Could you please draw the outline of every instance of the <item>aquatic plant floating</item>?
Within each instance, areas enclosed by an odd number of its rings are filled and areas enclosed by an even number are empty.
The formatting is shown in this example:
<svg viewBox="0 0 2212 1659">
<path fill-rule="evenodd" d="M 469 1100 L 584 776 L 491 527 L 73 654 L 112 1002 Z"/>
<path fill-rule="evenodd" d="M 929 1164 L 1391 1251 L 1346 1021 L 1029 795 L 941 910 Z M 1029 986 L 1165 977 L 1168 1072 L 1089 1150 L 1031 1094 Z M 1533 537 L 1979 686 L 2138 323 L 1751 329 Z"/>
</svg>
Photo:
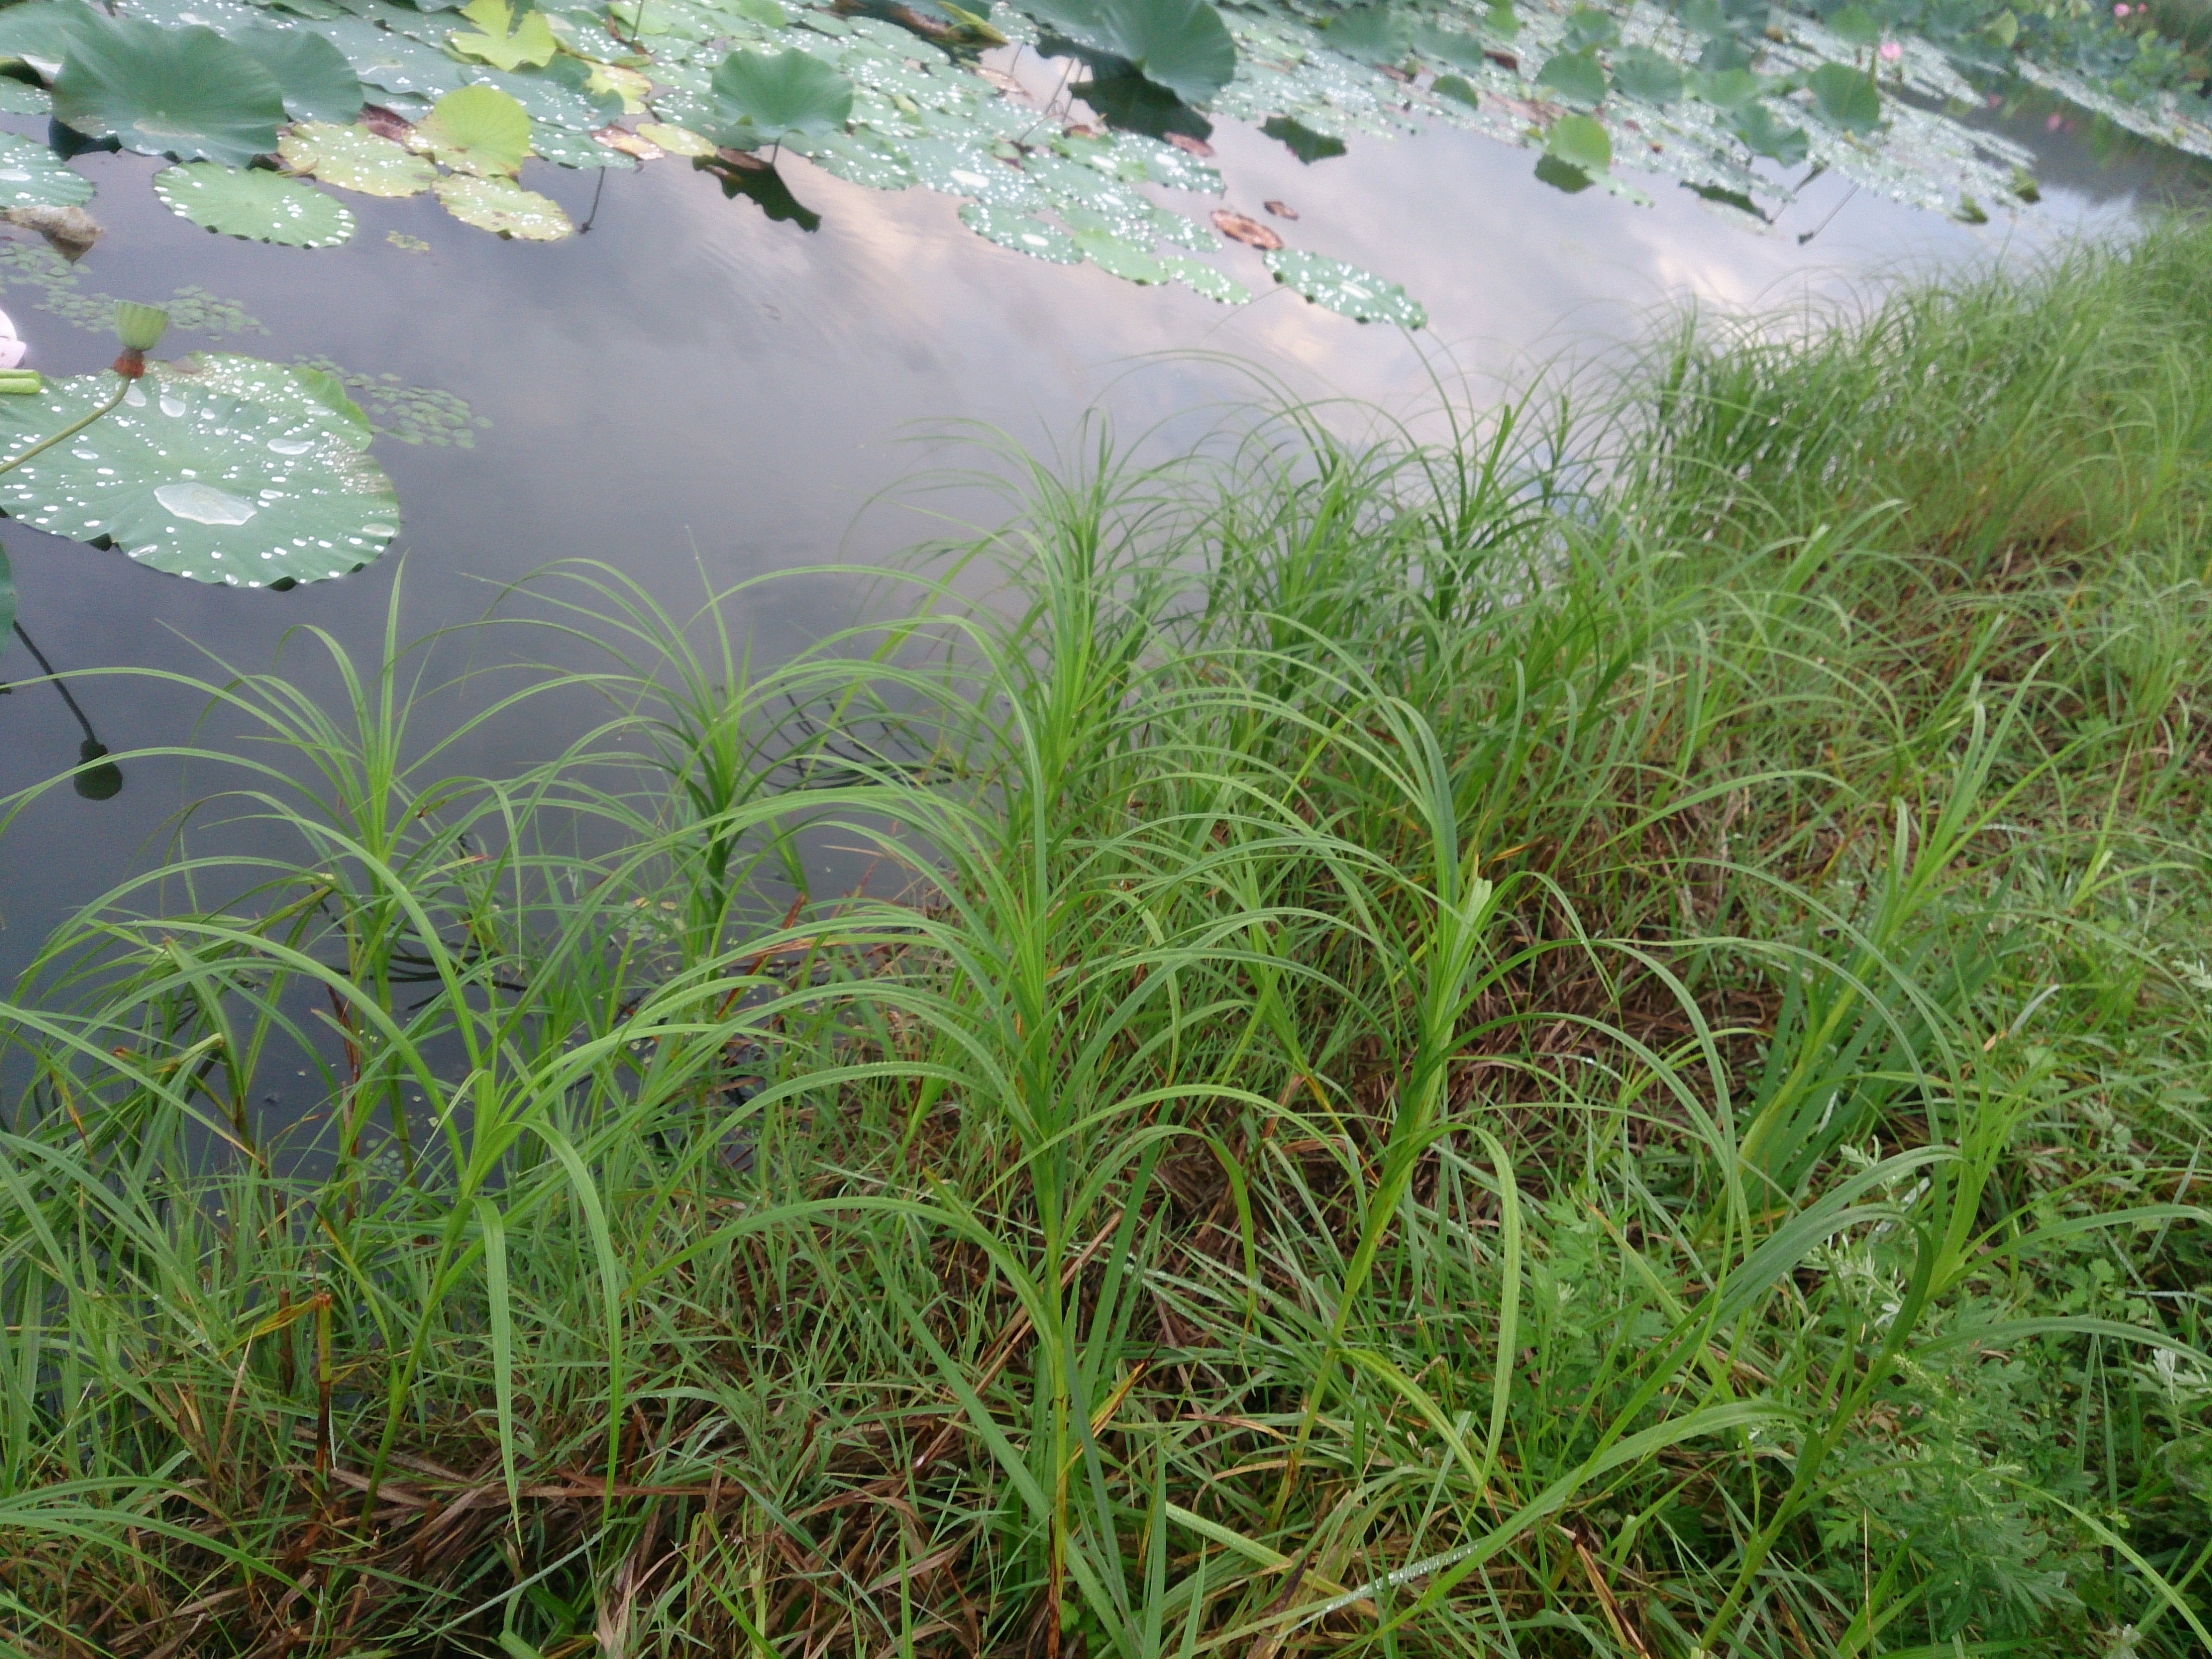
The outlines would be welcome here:
<svg viewBox="0 0 2212 1659">
<path fill-rule="evenodd" d="M 242 166 L 276 148 L 279 130 L 288 120 L 281 85 L 258 58 L 212 29 L 193 26 L 168 30 L 125 17 L 78 30 L 53 86 L 55 117 L 88 137 L 114 137 L 125 147 L 142 153 Z"/>
<path fill-rule="evenodd" d="M 462 9 L 462 15 L 478 26 L 475 32 L 456 33 L 447 38 L 448 50 L 506 70 L 543 66 L 551 61 L 559 46 L 541 11 L 526 9 L 520 18 L 513 18 L 507 0 L 472 0 Z"/>
<path fill-rule="evenodd" d="M 428 190 L 439 177 L 432 162 L 363 126 L 309 123 L 296 126 L 283 137 L 278 152 L 287 166 L 338 188 L 375 197 L 402 198 Z"/>
<path fill-rule="evenodd" d="M 210 230 L 243 238 L 299 247 L 325 247 L 343 244 L 354 234 L 354 215 L 333 198 L 301 181 L 264 170 L 240 170 L 204 161 L 181 164 L 166 169 L 154 178 L 155 193 L 172 211 Z"/>
<path fill-rule="evenodd" d="M 365 102 L 362 83 L 344 54 L 325 36 L 308 31 L 276 25 L 258 25 L 240 29 L 228 37 L 259 61 L 278 82 L 287 115 L 295 121 L 349 121 L 358 115 Z"/>
<path fill-rule="evenodd" d="M 464 222 L 507 238 L 534 241 L 555 241 L 571 234 L 574 228 L 563 210 L 554 201 L 506 179 L 452 174 L 439 179 L 434 188 L 439 201 L 452 216 Z"/>
<path fill-rule="evenodd" d="M 742 149 L 781 143 L 787 138 L 842 131 L 850 118 L 854 103 L 854 82 L 804 51 L 793 49 L 777 53 L 745 50 L 730 53 L 712 75 L 711 94 L 724 120 L 708 135 L 726 145 Z"/>
<path fill-rule="evenodd" d="M 461 88 L 441 98 L 416 131 L 416 146 L 429 152 L 440 162 L 457 171 L 477 174 L 514 174 L 531 153 L 532 123 L 517 100 L 495 88 L 480 84 Z"/>
<path fill-rule="evenodd" d="M 249 587 L 282 587 L 342 576 L 379 556 L 398 531 L 398 504 L 387 476 L 365 453 L 373 435 L 367 418 L 333 378 L 321 371 L 211 353 L 149 368 L 113 411 L 72 438 L 0 474 L 0 504 L 13 516 L 58 535 L 119 548 L 142 564 L 202 581 Z M 94 411 L 115 392 L 116 377 L 106 374 L 54 380 L 39 398 L 0 398 L 0 464 Z"/>
<path fill-rule="evenodd" d="M 91 181 L 65 165 L 47 145 L 10 133 L 0 135 L 0 210 L 27 208 L 77 206 L 91 199 L 95 191 Z"/>
<path fill-rule="evenodd" d="M 1079 45 L 1126 62 L 1140 74 L 1190 104 L 1206 104 L 1234 78 L 1237 70 L 1236 43 L 1218 12 L 1205 0 L 1023 0 L 1024 8 L 1040 21 Z"/>
</svg>

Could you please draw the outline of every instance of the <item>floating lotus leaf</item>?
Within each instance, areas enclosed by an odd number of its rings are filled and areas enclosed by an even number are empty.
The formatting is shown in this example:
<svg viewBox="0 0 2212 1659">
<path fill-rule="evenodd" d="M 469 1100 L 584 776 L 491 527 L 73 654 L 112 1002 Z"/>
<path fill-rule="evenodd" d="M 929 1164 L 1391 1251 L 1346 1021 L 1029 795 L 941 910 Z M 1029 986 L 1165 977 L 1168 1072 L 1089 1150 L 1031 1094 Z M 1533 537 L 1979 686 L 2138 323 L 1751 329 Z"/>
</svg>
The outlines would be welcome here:
<svg viewBox="0 0 2212 1659">
<path fill-rule="evenodd" d="M 727 131 L 713 135 L 727 142 L 774 143 L 790 135 L 828 134 L 843 130 L 852 113 L 854 83 L 804 50 L 793 49 L 777 54 L 755 51 L 732 52 L 713 74 L 712 92 L 726 114 Z"/>
<path fill-rule="evenodd" d="M 1204 0 L 1024 0 L 1024 9 L 1043 23 L 1083 46 L 1127 61 L 1146 76 L 1192 104 L 1204 103 L 1229 84 L 1237 70 L 1236 44 L 1217 11 Z"/>
<path fill-rule="evenodd" d="M 447 37 L 448 49 L 506 70 L 544 65 L 551 60 L 559 46 L 543 14 L 532 9 L 513 19 L 507 0 L 471 0 L 460 14 L 477 25 L 477 32 L 458 32 Z"/>
<path fill-rule="evenodd" d="M 637 135 L 670 155 L 692 158 L 713 155 L 717 148 L 711 140 L 684 127 L 662 123 L 641 123 L 636 129 Z"/>
<path fill-rule="evenodd" d="M 47 146 L 13 134 L 0 134 L 0 209 L 40 206 L 65 207 L 81 204 L 95 194 L 92 182 L 69 167 Z"/>
<path fill-rule="evenodd" d="M 250 0 L 130 0 L 119 9 L 133 17 L 168 28 L 189 25 L 211 27 L 224 33 L 264 21 L 265 13 Z"/>
<path fill-rule="evenodd" d="M 333 186 L 376 197 L 402 198 L 429 189 L 438 176 L 433 165 L 399 144 L 363 127 L 309 123 L 295 127 L 283 138 L 279 154 L 288 165 Z"/>
<path fill-rule="evenodd" d="M 1567 114 L 1559 117 L 1549 131 L 1546 147 L 1547 155 L 1593 175 L 1609 170 L 1613 160 L 1611 138 L 1603 124 L 1588 115 Z"/>
<path fill-rule="evenodd" d="M 168 30 L 130 18 L 112 18 L 84 30 L 72 44 L 54 87 L 55 114 L 64 124 L 92 137 L 115 136 L 125 147 L 147 154 L 215 161 L 239 167 L 277 149 L 277 129 L 288 120 L 281 86 L 253 54 L 210 28 L 190 26 Z"/>
<path fill-rule="evenodd" d="M 559 128 L 534 127 L 532 143 L 535 152 L 544 159 L 562 167 L 574 169 L 603 168 L 621 171 L 635 170 L 641 158 L 601 143 L 590 135 L 574 133 Z"/>
<path fill-rule="evenodd" d="M 1615 52 L 1612 58 L 1612 72 L 1615 87 L 1625 94 L 1659 106 L 1680 100 L 1686 88 L 1686 76 L 1678 64 L 1650 48 L 1632 46 Z"/>
<path fill-rule="evenodd" d="M 991 241 L 1047 263 L 1066 265 L 1081 264 L 1084 254 L 1069 234 L 1029 214 L 971 200 L 959 209 L 959 218 L 970 230 Z"/>
<path fill-rule="evenodd" d="M 903 190 L 917 183 L 916 177 L 902 151 L 872 133 L 864 131 L 818 136 L 789 145 L 830 173 L 867 188 L 888 191 Z"/>
<path fill-rule="evenodd" d="M 1212 265 L 1182 255 L 1163 255 L 1159 262 L 1171 277 L 1206 298 L 1223 304 L 1239 305 L 1249 302 L 1252 297 L 1248 287 Z"/>
<path fill-rule="evenodd" d="M 50 115 L 52 111 L 52 94 L 43 87 L 5 75 L 0 75 L 0 113 L 33 115 Z"/>
<path fill-rule="evenodd" d="M 1039 204 L 1039 195 L 1030 173 L 1006 164 L 984 149 L 944 139 L 927 138 L 910 141 L 902 147 L 914 177 L 927 187 L 946 194 L 963 195 L 1000 208 L 1027 208 Z"/>
<path fill-rule="evenodd" d="M 0 507 L 27 522 L 66 538 L 110 542 L 150 567 L 208 582 L 263 587 L 332 578 L 377 558 L 398 530 L 398 502 L 388 477 L 365 453 L 372 435 L 366 419 L 326 374 L 237 356 L 212 355 L 153 367 L 118 409 L 70 440 L 0 475 Z M 113 394 L 115 377 L 103 374 L 51 381 L 42 396 L 0 399 L 0 457 L 11 456 L 88 413 Z"/>
<path fill-rule="evenodd" d="M 1795 167 L 1804 161 L 1809 152 L 1809 139 L 1805 129 L 1784 123 L 1764 102 L 1753 101 L 1735 113 L 1733 131 L 1755 155 L 1767 157 L 1786 167 Z"/>
<path fill-rule="evenodd" d="M 441 97 L 428 117 L 416 128 L 416 141 L 441 162 L 459 171 L 479 174 L 514 174 L 531 152 L 532 129 L 529 116 L 512 97 L 489 86 L 471 85 Z"/>
<path fill-rule="evenodd" d="M 455 174 L 438 179 L 435 194 L 449 213 L 464 222 L 507 237 L 539 241 L 558 240 L 571 234 L 574 227 L 559 204 L 504 179 Z"/>
<path fill-rule="evenodd" d="M 587 135 L 621 118 L 624 104 L 620 92 L 591 90 L 591 66 L 575 57 L 562 55 L 542 68 L 505 72 L 479 64 L 460 64 L 464 83 L 489 85 L 513 98 L 537 125 Z"/>
<path fill-rule="evenodd" d="M 1343 262 L 1305 252 L 1285 248 L 1264 255 L 1265 262 L 1275 278 L 1310 301 L 1361 322 L 1389 322 L 1409 329 L 1422 327 L 1426 322 L 1425 310 L 1398 287 Z"/>
<path fill-rule="evenodd" d="M 434 99 L 464 84 L 465 66 L 422 43 L 351 16 L 319 26 L 318 32 L 331 41 L 348 59 L 361 81 L 388 93 L 416 95 Z"/>
<path fill-rule="evenodd" d="M 1358 61 L 1376 64 L 1398 64 L 1406 58 L 1411 42 L 1407 23 L 1386 0 L 1382 3 L 1359 5 L 1340 13 L 1329 27 L 1323 39 L 1335 50 Z"/>
<path fill-rule="evenodd" d="M 1076 232 L 1073 244 L 1088 260 L 1113 275 L 1139 284 L 1157 284 L 1169 280 L 1168 270 L 1149 248 L 1119 238 L 1106 231 L 1091 229 Z"/>
<path fill-rule="evenodd" d="M 353 215 L 334 198 L 296 179 L 264 170 L 238 170 L 208 162 L 191 162 L 166 168 L 153 179 L 155 194 L 172 211 L 210 230 L 247 239 L 306 248 L 337 246 L 349 239 L 356 227 Z"/>
<path fill-rule="evenodd" d="M 1607 76 L 1594 54 L 1588 51 L 1556 54 L 1546 63 L 1536 76 L 1536 83 L 1567 101 L 1595 106 L 1604 100 L 1607 88 Z"/>
<path fill-rule="evenodd" d="M 343 53 L 329 40 L 313 31 L 297 27 L 260 26 L 239 30 L 229 38 L 252 55 L 270 72 L 281 88 L 284 106 L 292 119 L 346 122 L 356 118 L 365 101 L 362 83 Z"/>
<path fill-rule="evenodd" d="M 1883 117 L 1881 98 L 1873 76 L 1848 65 L 1831 63 L 1815 68 L 1808 78 L 1808 85 L 1822 115 L 1845 131 L 1864 137 L 1880 130 Z"/>
<path fill-rule="evenodd" d="M 1473 108 L 1480 107 L 1480 93 L 1477 87 L 1463 76 L 1453 74 L 1437 76 L 1431 84 L 1431 90 L 1441 95 L 1449 97 Z"/>
</svg>

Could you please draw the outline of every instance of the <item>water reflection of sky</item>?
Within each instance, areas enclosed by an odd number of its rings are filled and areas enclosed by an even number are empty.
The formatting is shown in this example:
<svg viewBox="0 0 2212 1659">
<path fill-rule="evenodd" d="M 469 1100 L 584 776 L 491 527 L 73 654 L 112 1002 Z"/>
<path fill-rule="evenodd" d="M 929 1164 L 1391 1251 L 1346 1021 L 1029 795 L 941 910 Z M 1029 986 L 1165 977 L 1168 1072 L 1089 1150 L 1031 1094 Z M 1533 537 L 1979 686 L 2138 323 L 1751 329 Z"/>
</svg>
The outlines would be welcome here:
<svg viewBox="0 0 2212 1659">
<path fill-rule="evenodd" d="M 1041 447 L 1071 434 L 1083 410 L 1103 398 L 1125 425 L 1194 434 L 1193 414 L 1243 385 L 1229 365 L 1160 354 L 1219 353 L 1285 377 L 1296 391 L 1407 404 L 1424 399 L 1437 365 L 1477 390 L 1525 381 L 1542 361 L 1637 337 L 1654 313 L 1684 302 L 1769 307 L 1843 295 L 1893 273 L 1990 257 L 2070 227 L 2117 222 L 2141 180 L 2085 168 L 2026 222 L 1972 229 L 1817 180 L 1771 235 L 1751 235 L 1659 179 L 1648 210 L 1590 191 L 1569 198 L 1535 181 L 1530 156 L 1452 130 L 1395 143 L 1355 142 L 1347 155 L 1308 167 L 1249 128 L 1215 131 L 1232 206 L 1257 215 L 1270 198 L 1297 210 L 1295 244 L 1373 267 L 1425 301 L 1433 326 L 1413 338 L 1350 323 L 1279 289 L 1231 312 L 1179 289 L 1137 289 L 1097 270 L 1043 265 L 965 233 L 951 199 L 918 190 L 888 197 L 789 163 L 793 190 L 823 221 L 807 234 L 675 162 L 608 179 L 592 234 L 548 247 L 504 243 L 450 222 L 431 202 L 348 198 L 362 225 L 347 247 L 295 252 L 207 235 L 158 207 L 138 157 L 86 157 L 106 185 L 94 206 L 111 232 L 84 263 L 88 288 L 149 298 L 191 283 L 243 302 L 271 331 L 238 348 L 281 358 L 313 356 L 458 392 L 493 422 L 472 451 L 380 446 L 405 506 L 404 629 L 414 632 L 480 615 L 501 585 L 562 556 L 605 559 L 679 605 L 712 581 L 842 558 L 877 561 L 937 527 L 917 515 L 861 509 L 917 464 L 906 422 L 972 420 Z M 401 561 L 286 595 L 205 588 L 11 525 L 6 530 L 27 628 L 64 670 L 125 665 L 194 675 L 268 668 L 286 629 L 310 623 L 372 653 Z M 12 970 L 65 908 L 94 895 L 155 845 L 186 793 L 172 763 L 138 761 L 121 798 L 99 805 L 59 792 L 23 816 L 0 842 L 0 970 Z M 202 700 L 168 684 L 82 676 L 77 696 L 113 749 L 190 741 Z M 50 690 L 21 690 L 0 699 L 0 794 L 73 762 L 79 732 Z M 742 621 L 770 654 L 844 620 L 851 594 L 814 580 L 749 600 Z M 6 301 L 50 372 L 96 368 L 113 349 L 42 313 L 20 288 Z M 512 750 L 545 753 L 559 734 L 543 721 L 463 744 L 445 767 L 496 769 Z M 541 167 L 528 181 L 586 216 L 594 181 Z M 1220 262 L 1256 290 L 1267 286 L 1256 253 L 1224 248 Z M 0 678 L 37 672 L 20 645 L 0 653 Z M 429 242 L 423 254 L 387 242 L 392 230 Z"/>
</svg>

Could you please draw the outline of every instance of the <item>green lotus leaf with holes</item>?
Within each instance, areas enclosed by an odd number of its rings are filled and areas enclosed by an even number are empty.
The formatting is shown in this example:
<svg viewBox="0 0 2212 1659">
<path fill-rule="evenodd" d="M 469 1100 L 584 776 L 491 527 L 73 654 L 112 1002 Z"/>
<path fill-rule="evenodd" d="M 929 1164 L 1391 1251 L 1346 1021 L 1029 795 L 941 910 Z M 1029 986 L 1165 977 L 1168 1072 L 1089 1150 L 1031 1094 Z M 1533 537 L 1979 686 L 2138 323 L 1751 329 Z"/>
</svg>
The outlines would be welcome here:
<svg viewBox="0 0 2212 1659">
<path fill-rule="evenodd" d="M 366 419 L 327 374 L 242 356 L 210 354 L 151 367 L 113 413 L 0 477 L 0 509 L 53 534 L 118 548 L 147 566 L 198 580 L 240 586 L 284 586 L 343 575 L 378 557 L 398 531 L 398 505 L 390 480 L 366 452 L 372 435 Z M 116 377 L 105 373 L 52 380 L 39 397 L 0 398 L 0 461 L 13 456 L 90 413 L 114 395 Z"/>
<path fill-rule="evenodd" d="M 1146 77 L 1190 103 L 1203 103 L 1229 84 L 1237 68 L 1235 42 L 1217 10 L 1204 0 L 1023 0 L 1032 16 L 1079 45 L 1127 61 Z"/>
<path fill-rule="evenodd" d="M 842 133 L 852 114 L 854 83 L 807 52 L 794 49 L 778 53 L 753 51 L 732 52 L 713 74 L 712 94 L 722 125 L 708 136 L 739 149 L 780 143 L 787 137 Z"/>
<path fill-rule="evenodd" d="M 333 198 L 301 181 L 264 170 L 238 170 L 208 162 L 192 162 L 168 167 L 154 178 L 155 193 L 173 212 L 210 230 L 246 239 L 300 247 L 332 246 L 348 240 L 356 228 L 353 215 Z"/>
<path fill-rule="evenodd" d="M 240 166 L 277 149 L 278 130 L 288 119 L 282 88 L 269 70 L 251 52 L 210 28 L 193 26 L 167 29 L 128 18 L 112 18 L 80 32 L 72 42 L 53 88 L 55 117 L 88 137 L 113 137 L 133 151 Z"/>
</svg>

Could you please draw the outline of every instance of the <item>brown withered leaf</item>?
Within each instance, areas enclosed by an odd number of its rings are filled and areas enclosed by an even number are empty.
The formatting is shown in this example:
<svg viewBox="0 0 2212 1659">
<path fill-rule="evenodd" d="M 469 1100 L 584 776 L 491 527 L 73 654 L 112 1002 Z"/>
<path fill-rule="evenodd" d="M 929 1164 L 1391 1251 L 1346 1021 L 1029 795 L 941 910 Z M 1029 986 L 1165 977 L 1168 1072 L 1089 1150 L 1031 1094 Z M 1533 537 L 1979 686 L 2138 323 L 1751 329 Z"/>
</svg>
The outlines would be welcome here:
<svg viewBox="0 0 2212 1659">
<path fill-rule="evenodd" d="M 1295 221 L 1300 218 L 1299 213 L 1282 200 L 1270 199 L 1263 203 L 1264 209 L 1273 216 Z"/>
<path fill-rule="evenodd" d="M 1263 251 L 1275 251 L 1285 247 L 1283 239 L 1270 228 L 1249 216 L 1224 209 L 1215 209 L 1211 215 L 1212 222 L 1219 233 L 1231 240 Z"/>
</svg>

